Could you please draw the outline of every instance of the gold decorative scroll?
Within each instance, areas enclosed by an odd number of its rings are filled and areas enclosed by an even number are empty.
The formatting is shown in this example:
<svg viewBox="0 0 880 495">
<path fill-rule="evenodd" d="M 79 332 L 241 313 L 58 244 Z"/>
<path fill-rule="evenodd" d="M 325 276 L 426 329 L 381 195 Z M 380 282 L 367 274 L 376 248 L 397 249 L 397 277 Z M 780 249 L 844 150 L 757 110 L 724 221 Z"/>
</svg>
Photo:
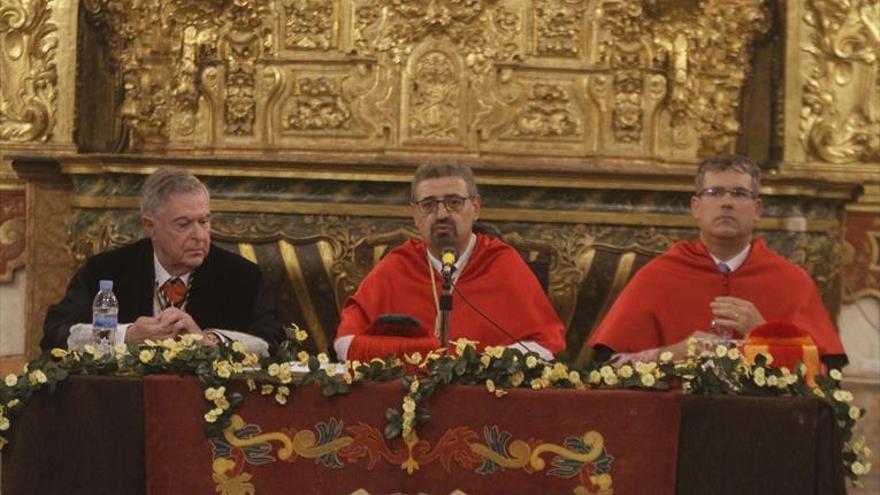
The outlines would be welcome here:
<svg viewBox="0 0 880 495">
<path fill-rule="evenodd" d="M 97 93 L 83 80 L 85 97 L 120 102 L 116 116 L 122 130 L 119 148 L 135 152 L 208 149 L 230 153 L 319 150 L 332 154 L 447 150 L 464 153 L 544 155 L 550 157 L 635 156 L 654 161 L 658 155 L 687 160 L 732 147 L 741 126 L 739 112 L 742 89 L 749 74 L 755 37 L 769 29 L 769 14 L 762 0 L 711 0 L 680 2 L 648 0 L 409 0 L 405 2 L 386 0 L 226 0 L 83 0 L 86 16 L 99 28 L 120 82 L 118 96 Z"/>
<path fill-rule="evenodd" d="M 808 160 L 840 164 L 859 162 L 873 162 L 873 167 L 880 166 L 880 58 L 880 4 L 875 0 L 857 0 L 849 2 L 838 2 L 823 0 L 806 0 L 803 4 L 802 21 L 807 34 L 801 41 L 799 55 L 802 59 L 803 94 L 800 115 L 800 139 Z M 880 180 L 880 176 L 874 168 L 874 181 Z"/>
<path fill-rule="evenodd" d="M 0 144 L 4 141 L 23 143 L 30 142 L 44 142 L 50 140 L 55 124 L 56 113 L 57 79 L 56 52 L 59 42 L 56 25 L 52 18 L 52 0 L 1 0 L 0 5 Z"/>
</svg>

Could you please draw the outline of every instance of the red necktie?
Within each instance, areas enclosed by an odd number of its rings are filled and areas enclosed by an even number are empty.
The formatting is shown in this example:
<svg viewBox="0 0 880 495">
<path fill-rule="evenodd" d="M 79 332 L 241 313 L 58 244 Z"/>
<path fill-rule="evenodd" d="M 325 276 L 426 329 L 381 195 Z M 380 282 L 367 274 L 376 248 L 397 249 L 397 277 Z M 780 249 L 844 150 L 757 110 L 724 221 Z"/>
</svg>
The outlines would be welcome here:
<svg viewBox="0 0 880 495">
<path fill-rule="evenodd" d="M 187 293 L 187 286 L 179 277 L 173 277 L 165 282 L 160 289 L 168 306 L 172 306 L 180 308 L 186 299 Z"/>
</svg>

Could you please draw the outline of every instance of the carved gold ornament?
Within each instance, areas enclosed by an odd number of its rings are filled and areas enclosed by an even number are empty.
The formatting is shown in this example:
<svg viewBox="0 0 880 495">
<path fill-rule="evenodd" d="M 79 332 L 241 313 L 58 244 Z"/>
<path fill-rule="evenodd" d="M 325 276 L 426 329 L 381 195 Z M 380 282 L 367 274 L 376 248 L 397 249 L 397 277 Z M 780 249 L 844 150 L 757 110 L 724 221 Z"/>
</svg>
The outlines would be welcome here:
<svg viewBox="0 0 880 495">
<path fill-rule="evenodd" d="M 870 0 L 858 0 L 851 2 L 836 2 L 824 0 L 809 0 L 804 3 L 804 22 L 809 29 L 809 39 L 800 47 L 806 60 L 800 128 L 802 144 L 811 159 L 833 163 L 880 162 L 880 42 L 880 4 Z"/>
<path fill-rule="evenodd" d="M 676 2 L 649 0 L 544 0 L 532 2 L 513 0 L 321 0 L 295 1 L 87 0 L 82 3 L 93 25 L 100 26 L 119 82 L 117 117 L 122 127 L 118 148 L 133 151 L 205 149 L 232 153 L 271 149 L 289 150 L 332 149 L 334 153 L 444 149 L 491 154 L 512 152 L 556 156 L 603 154 L 651 157 L 667 154 L 689 158 L 731 148 L 741 128 L 739 116 L 742 89 L 749 74 L 754 38 L 770 28 L 765 3 L 758 0 L 704 0 L 691 8 Z"/>
<path fill-rule="evenodd" d="M 0 5 L 0 141 L 27 142 L 44 142 L 50 139 L 55 122 L 57 71 L 55 56 L 59 41 L 56 34 L 57 26 L 51 19 L 51 0 L 26 1 L 18 0 L 1 0 Z"/>
</svg>

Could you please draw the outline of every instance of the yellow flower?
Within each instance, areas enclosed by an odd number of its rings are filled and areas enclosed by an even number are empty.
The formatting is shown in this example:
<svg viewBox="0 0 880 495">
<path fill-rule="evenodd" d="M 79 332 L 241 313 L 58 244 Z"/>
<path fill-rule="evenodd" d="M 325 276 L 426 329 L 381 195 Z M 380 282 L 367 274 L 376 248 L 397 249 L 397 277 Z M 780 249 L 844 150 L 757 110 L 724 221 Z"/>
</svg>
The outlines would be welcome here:
<svg viewBox="0 0 880 495">
<path fill-rule="evenodd" d="M 337 365 L 333 363 L 329 364 L 327 364 L 325 368 L 325 374 L 330 377 L 334 376 L 336 373 L 337 369 Z"/>
<path fill-rule="evenodd" d="M 715 353 L 717 357 L 722 358 L 726 356 L 728 351 L 727 347 L 721 344 L 718 344 L 715 349 Z"/>
<path fill-rule="evenodd" d="M 778 386 L 779 382 L 776 376 L 769 376 L 771 377 L 767 377 L 766 382 L 768 386 L 773 387 L 774 387 Z"/>
<path fill-rule="evenodd" d="M 218 408 L 213 408 L 204 415 L 206 422 L 212 423 L 216 422 L 217 418 L 223 414 L 223 410 Z"/>
<path fill-rule="evenodd" d="M 653 362 L 636 362 L 635 365 L 635 369 L 637 373 L 641 374 L 652 373 L 657 367 L 657 363 Z"/>
<path fill-rule="evenodd" d="M 53 348 L 50 352 L 52 356 L 56 358 L 61 359 L 67 356 L 68 355 L 68 351 L 64 349 L 58 348 Z"/>
<path fill-rule="evenodd" d="M 274 377 L 278 375 L 280 371 L 280 366 L 276 363 L 271 363 L 268 368 L 267 371 L 268 375 Z"/>
<path fill-rule="evenodd" d="M 85 345 L 84 348 L 85 352 L 96 358 L 100 357 L 102 354 L 99 350 L 92 345 Z"/>
<path fill-rule="evenodd" d="M 755 368 L 755 375 L 752 379 L 758 387 L 762 387 L 767 384 L 767 379 L 764 373 L 764 368 Z"/>
<path fill-rule="evenodd" d="M 504 396 L 507 395 L 508 392 L 507 391 L 502 389 L 499 389 L 495 391 L 495 396 L 499 398 Z"/>
<path fill-rule="evenodd" d="M 850 392 L 843 390 L 835 390 L 833 394 L 834 400 L 841 402 L 849 402 L 853 400 L 853 396 Z"/>
<path fill-rule="evenodd" d="M 243 343 L 242 343 L 238 341 L 234 341 L 231 346 L 233 351 L 234 351 L 241 354 L 246 354 L 247 350 Z"/>
<path fill-rule="evenodd" d="M 665 351 L 660 354 L 659 359 L 661 363 L 667 363 L 671 361 L 672 360 L 674 356 L 672 352 L 669 351 Z"/>
<path fill-rule="evenodd" d="M 825 398 L 825 394 L 819 387 L 812 389 L 814 395 L 815 395 L 820 398 Z"/>
<path fill-rule="evenodd" d="M 156 351 L 153 349 L 144 349 L 139 352 L 139 359 L 142 363 L 147 364 L 155 357 Z"/>
<path fill-rule="evenodd" d="M 0 415 L 0 431 L 5 431 L 9 429 L 10 425 L 10 423 L 8 419 L 4 416 Z"/>
<path fill-rule="evenodd" d="M 352 374 L 351 374 L 349 370 L 346 370 L 342 375 L 343 381 L 347 384 L 352 384 L 353 380 Z"/>
<path fill-rule="evenodd" d="M 232 367 L 228 361 L 224 360 L 215 360 L 212 364 L 214 369 L 218 376 L 225 378 L 229 378 L 232 373 Z"/>
<path fill-rule="evenodd" d="M 598 371 L 594 370 L 589 373 L 589 382 L 592 384 L 599 384 L 602 380 L 602 376 Z"/>
<path fill-rule="evenodd" d="M 863 464 L 857 461 L 851 465 L 851 470 L 854 474 L 859 475 L 861 475 L 865 473 L 865 468 Z"/>
<path fill-rule="evenodd" d="M 418 380 L 413 380 L 411 384 L 409 389 L 411 394 L 415 394 L 419 389 L 420 383 Z"/>
<path fill-rule="evenodd" d="M 753 370 L 754 377 L 760 377 L 762 380 L 765 379 L 765 369 L 762 367 L 758 367 Z"/>
<path fill-rule="evenodd" d="M 502 346 L 488 346 L 484 349 L 484 353 L 494 358 L 499 359 L 502 357 L 505 348 Z"/>
<path fill-rule="evenodd" d="M 7 408 L 10 409 L 11 409 L 19 405 L 20 401 L 19 399 L 13 399 L 7 403 Z"/>
<path fill-rule="evenodd" d="M 641 375 L 641 382 L 644 386 L 649 387 L 653 387 L 656 382 L 656 381 L 655 377 L 651 374 L 645 374 Z"/>
<path fill-rule="evenodd" d="M 494 382 L 492 379 L 487 379 L 485 383 L 486 387 L 486 388 L 490 393 L 494 393 L 496 389 Z"/>
<path fill-rule="evenodd" d="M 177 351 L 172 349 L 168 349 L 164 351 L 163 351 L 162 355 L 164 360 L 169 363 L 174 360 L 174 359 L 177 355 Z"/>
<path fill-rule="evenodd" d="M 480 356 L 480 362 L 484 368 L 488 368 L 491 362 L 492 357 L 488 354 L 484 354 Z"/>
<path fill-rule="evenodd" d="M 247 379 L 246 382 L 249 391 L 255 391 L 257 387 L 256 388 L 256 383 L 254 379 Z"/>
<path fill-rule="evenodd" d="M 526 359 L 526 367 L 530 369 L 531 369 L 537 366 L 538 362 L 537 358 L 533 355 L 529 355 Z"/>
<path fill-rule="evenodd" d="M 42 370 L 36 370 L 28 374 L 29 383 L 34 384 L 44 384 L 48 382 L 47 377 Z"/>
<path fill-rule="evenodd" d="M 290 364 L 285 362 L 280 365 L 277 376 L 280 382 L 286 384 L 292 382 L 292 374 Z M 335 365 L 332 370 L 335 371 Z"/>
<path fill-rule="evenodd" d="M 229 409 L 230 405 L 226 397 L 221 395 L 221 396 L 215 398 L 213 402 L 219 408 L 224 410 Z"/>
<path fill-rule="evenodd" d="M 582 383 L 581 377 L 579 373 L 576 371 L 570 371 L 568 375 L 568 380 L 573 384 L 578 384 Z"/>
<path fill-rule="evenodd" d="M 618 379 L 616 375 L 612 374 L 608 375 L 603 376 L 604 381 L 607 385 L 612 386 L 616 385 L 618 383 Z"/>
<path fill-rule="evenodd" d="M 330 362 L 328 355 L 325 353 L 319 353 L 317 357 L 318 361 L 322 364 L 326 364 Z"/>
<path fill-rule="evenodd" d="M 554 381 L 555 379 L 554 373 L 552 368 L 545 366 L 541 369 L 541 379 L 549 382 L 552 378 Z"/>
<path fill-rule="evenodd" d="M 420 352 L 416 352 L 412 354 L 404 354 L 404 361 L 411 365 L 419 365 L 422 361 L 422 357 Z"/>
<path fill-rule="evenodd" d="M 297 353 L 297 358 L 300 363 L 307 363 L 309 360 L 309 354 L 305 351 L 301 351 Z"/>
<path fill-rule="evenodd" d="M 516 371 L 511 377 L 511 385 L 514 387 L 518 387 L 523 383 L 525 376 L 523 372 L 521 371 Z"/>
<path fill-rule="evenodd" d="M 554 363 L 554 365 L 550 374 L 550 379 L 554 382 L 568 377 L 568 368 L 562 363 Z"/>
<path fill-rule="evenodd" d="M 416 407 L 416 403 L 412 397 L 407 396 L 403 400 L 403 404 L 402 408 L 405 413 L 415 411 Z"/>
<path fill-rule="evenodd" d="M 270 384 L 263 384 L 261 387 L 261 394 L 264 395 L 268 395 L 272 394 L 274 390 L 274 386 Z"/>
<path fill-rule="evenodd" d="M 610 366 L 609 365 L 605 365 L 600 368 L 599 372 L 602 377 L 613 376 L 615 375 L 614 369 Z"/>
<path fill-rule="evenodd" d="M 849 410 L 849 417 L 854 420 L 858 420 L 861 416 L 861 412 L 859 408 L 854 406 L 851 406 Z"/>
<path fill-rule="evenodd" d="M 4 382 L 5 383 L 7 387 L 13 387 L 18 383 L 18 379 L 17 375 L 10 373 L 5 377 Z"/>
<path fill-rule="evenodd" d="M 126 355 L 128 351 L 128 348 L 126 344 L 122 343 L 118 343 L 114 345 L 114 350 L 117 356 L 120 357 Z"/>
<path fill-rule="evenodd" d="M 455 351 L 457 355 L 462 355 L 467 347 L 475 347 L 476 342 L 469 340 L 465 338 L 459 338 L 454 342 L 455 346 Z"/>
<path fill-rule="evenodd" d="M 730 348 L 727 352 L 727 355 L 730 359 L 735 360 L 739 360 L 741 356 L 741 355 L 739 351 L 736 347 L 732 347 L 734 348 Z"/>
<path fill-rule="evenodd" d="M 833 379 L 838 381 L 842 379 L 842 373 L 837 369 L 832 369 L 829 373 L 830 377 Z"/>
<path fill-rule="evenodd" d="M 633 370 L 632 367 L 628 365 L 625 365 L 620 368 L 617 371 L 618 376 L 625 379 L 631 378 L 633 374 Z"/>
<path fill-rule="evenodd" d="M 308 332 L 297 327 L 297 328 L 294 329 L 295 339 L 299 342 L 304 342 L 308 337 Z"/>
<path fill-rule="evenodd" d="M 282 405 L 286 404 L 287 398 L 290 394 L 289 388 L 285 386 L 279 386 L 276 391 L 275 398 L 276 402 Z"/>
</svg>

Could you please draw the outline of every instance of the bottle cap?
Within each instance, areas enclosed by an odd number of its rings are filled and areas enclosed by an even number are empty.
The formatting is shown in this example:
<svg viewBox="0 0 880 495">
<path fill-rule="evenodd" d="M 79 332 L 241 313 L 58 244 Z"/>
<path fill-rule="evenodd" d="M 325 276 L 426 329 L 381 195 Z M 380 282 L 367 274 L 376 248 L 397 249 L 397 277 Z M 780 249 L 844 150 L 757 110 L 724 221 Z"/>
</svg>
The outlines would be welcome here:
<svg viewBox="0 0 880 495">
<path fill-rule="evenodd" d="M 113 288 L 113 281 L 111 280 L 100 280 L 99 283 L 99 289 L 102 290 L 112 290 Z"/>
</svg>

